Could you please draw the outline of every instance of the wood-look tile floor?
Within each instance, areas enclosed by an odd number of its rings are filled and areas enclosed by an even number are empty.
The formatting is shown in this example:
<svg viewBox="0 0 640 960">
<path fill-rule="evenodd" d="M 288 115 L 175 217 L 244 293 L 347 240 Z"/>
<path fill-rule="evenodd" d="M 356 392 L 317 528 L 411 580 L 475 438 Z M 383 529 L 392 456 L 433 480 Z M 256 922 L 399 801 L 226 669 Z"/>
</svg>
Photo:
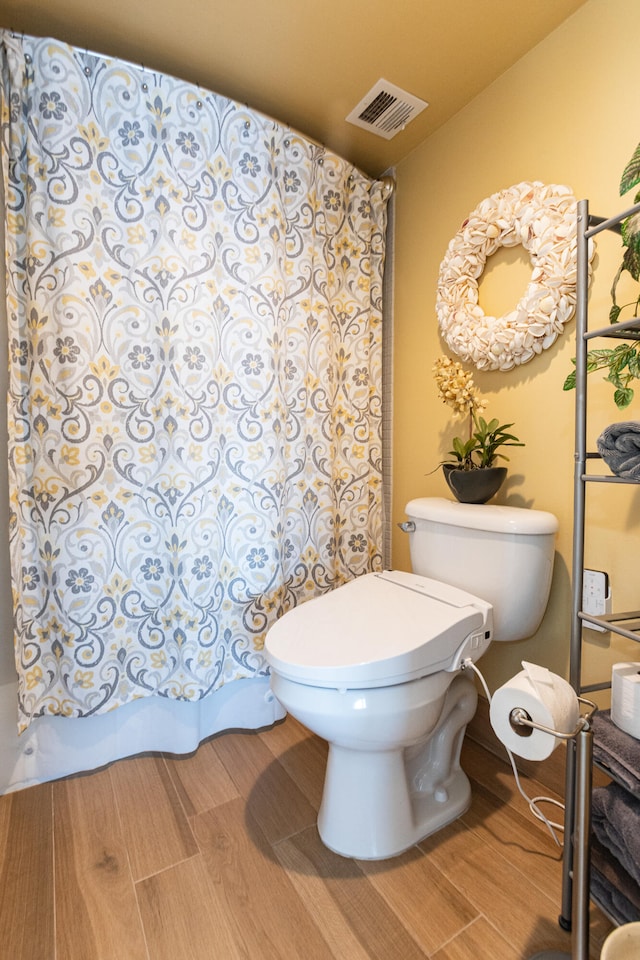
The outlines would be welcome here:
<svg viewBox="0 0 640 960">
<path fill-rule="evenodd" d="M 473 742 L 464 743 L 463 765 L 472 780 L 473 803 L 464 817 L 399 857 L 379 862 L 350 861 L 330 853 L 319 840 L 315 823 L 322 787 L 327 746 L 290 718 L 260 733 L 224 733 L 201 745 L 196 753 L 182 759 L 148 755 L 119 761 L 103 769 L 0 797 L 0 957 L 12 960 L 368 960 L 524 960 L 542 949 L 571 950 L 570 937 L 558 927 L 561 866 L 559 850 L 516 792 L 509 766 Z M 591 955 L 595 959 L 610 925 L 592 906 Z M 532 781 L 526 781 L 533 794 L 550 793 Z"/>
</svg>

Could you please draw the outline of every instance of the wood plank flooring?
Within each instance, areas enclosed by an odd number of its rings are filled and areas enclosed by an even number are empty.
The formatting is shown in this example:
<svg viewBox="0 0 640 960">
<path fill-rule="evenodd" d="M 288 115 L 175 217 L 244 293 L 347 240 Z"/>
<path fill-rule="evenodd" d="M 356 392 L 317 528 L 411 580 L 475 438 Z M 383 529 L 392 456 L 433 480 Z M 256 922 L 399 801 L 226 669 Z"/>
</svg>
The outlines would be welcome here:
<svg viewBox="0 0 640 960">
<path fill-rule="evenodd" d="M 258 733 L 226 733 L 213 738 L 188 757 L 141 756 L 120 761 L 103 769 L 0 797 L 0 958 L 19 960 L 415 960 L 525 960 L 541 950 L 571 950 L 570 937 L 558 927 L 561 867 L 559 850 L 517 792 L 507 763 L 467 737 L 462 764 L 472 780 L 473 802 L 465 817 L 392 860 L 376 862 L 352 861 L 334 855 L 320 842 L 315 823 L 323 782 L 326 746 L 291 718 Z M 610 925 L 594 906 L 591 910 L 591 957 L 596 960 Z M 551 793 L 535 781 L 524 780 L 530 795 Z"/>
</svg>

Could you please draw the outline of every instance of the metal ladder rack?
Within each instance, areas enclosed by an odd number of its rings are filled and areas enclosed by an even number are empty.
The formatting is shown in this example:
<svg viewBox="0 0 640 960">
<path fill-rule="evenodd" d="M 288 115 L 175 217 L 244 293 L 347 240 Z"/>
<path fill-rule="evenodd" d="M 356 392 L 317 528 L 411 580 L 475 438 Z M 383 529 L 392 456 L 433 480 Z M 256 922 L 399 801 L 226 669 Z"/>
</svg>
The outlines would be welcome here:
<svg viewBox="0 0 640 960">
<path fill-rule="evenodd" d="M 589 217 L 588 200 L 580 200 L 577 207 L 577 287 L 576 310 L 576 386 L 575 419 L 574 512 L 572 578 L 572 608 L 570 650 L 570 683 L 578 695 L 609 688 L 610 682 L 582 685 L 582 624 L 590 623 L 633 640 L 640 641 L 640 610 L 596 616 L 582 612 L 585 536 L 586 486 L 593 482 L 638 484 L 638 482 L 610 475 L 587 474 L 587 461 L 600 459 L 599 454 L 587 451 L 587 357 L 589 341 L 598 337 L 640 341 L 640 318 L 622 322 L 588 331 L 589 241 L 605 229 L 620 232 L 620 224 L 630 215 L 640 212 L 640 203 L 612 218 Z M 562 910 L 559 921 L 564 930 L 576 926 L 577 960 L 588 958 L 589 888 L 589 865 L 580 875 L 580 889 L 573 889 L 573 856 L 576 839 L 576 811 L 581 804 L 590 803 L 590 798 L 576 796 L 580 786 L 576 780 L 576 741 L 569 741 L 567 746 L 565 796 L 565 849 L 563 859 Z M 588 849 L 589 838 L 582 838 Z"/>
</svg>

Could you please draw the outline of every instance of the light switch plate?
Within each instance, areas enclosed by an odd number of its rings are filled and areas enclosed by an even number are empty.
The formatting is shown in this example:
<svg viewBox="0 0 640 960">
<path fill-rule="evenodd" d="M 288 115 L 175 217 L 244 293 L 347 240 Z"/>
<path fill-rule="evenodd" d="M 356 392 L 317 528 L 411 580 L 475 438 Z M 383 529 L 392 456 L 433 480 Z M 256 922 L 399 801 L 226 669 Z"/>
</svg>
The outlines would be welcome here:
<svg viewBox="0 0 640 960">
<path fill-rule="evenodd" d="M 603 571 L 584 569 L 583 574 L 583 592 L 582 613 L 600 616 L 611 612 L 611 592 L 608 574 Z M 589 629 L 600 632 L 607 632 L 605 628 L 598 625 L 583 621 L 583 625 Z"/>
</svg>

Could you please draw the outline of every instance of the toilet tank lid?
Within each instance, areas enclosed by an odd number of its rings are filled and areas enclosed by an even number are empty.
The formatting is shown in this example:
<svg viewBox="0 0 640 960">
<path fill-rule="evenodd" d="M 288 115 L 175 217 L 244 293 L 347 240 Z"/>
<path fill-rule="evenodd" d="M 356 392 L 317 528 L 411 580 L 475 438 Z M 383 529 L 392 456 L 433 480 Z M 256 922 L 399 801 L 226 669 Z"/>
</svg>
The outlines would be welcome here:
<svg viewBox="0 0 640 960">
<path fill-rule="evenodd" d="M 409 518 L 428 520 L 448 525 L 495 532 L 531 535 L 545 535 L 555 533 L 558 529 L 558 520 L 552 513 L 533 509 L 490 504 L 470 504 L 439 498 L 417 498 L 409 502 L 405 509 Z"/>
</svg>

